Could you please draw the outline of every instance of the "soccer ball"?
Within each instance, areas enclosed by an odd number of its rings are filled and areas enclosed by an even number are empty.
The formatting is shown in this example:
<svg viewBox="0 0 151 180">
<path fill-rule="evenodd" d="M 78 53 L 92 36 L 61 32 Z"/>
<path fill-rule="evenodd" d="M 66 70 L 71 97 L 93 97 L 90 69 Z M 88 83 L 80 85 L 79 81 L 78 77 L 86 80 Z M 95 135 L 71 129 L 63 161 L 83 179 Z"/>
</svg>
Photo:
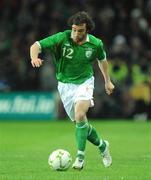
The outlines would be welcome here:
<svg viewBox="0 0 151 180">
<path fill-rule="evenodd" d="M 53 170 L 58 170 L 62 171 L 67 170 L 70 166 L 72 159 L 70 153 L 67 151 L 62 149 L 58 149 L 58 150 L 53 151 L 50 155 L 48 159 L 48 163 Z"/>
</svg>

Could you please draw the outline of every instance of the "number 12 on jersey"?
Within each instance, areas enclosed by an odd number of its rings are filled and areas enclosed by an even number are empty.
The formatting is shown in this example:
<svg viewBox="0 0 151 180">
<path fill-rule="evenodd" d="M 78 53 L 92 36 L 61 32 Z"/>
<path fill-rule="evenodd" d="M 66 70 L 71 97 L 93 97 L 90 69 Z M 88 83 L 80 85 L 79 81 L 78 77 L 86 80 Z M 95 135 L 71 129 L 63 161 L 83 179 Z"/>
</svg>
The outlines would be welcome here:
<svg viewBox="0 0 151 180">
<path fill-rule="evenodd" d="M 63 50 L 63 56 L 67 58 L 72 59 L 73 55 L 73 51 L 74 52 L 72 48 L 70 48 L 64 47 Z"/>
</svg>

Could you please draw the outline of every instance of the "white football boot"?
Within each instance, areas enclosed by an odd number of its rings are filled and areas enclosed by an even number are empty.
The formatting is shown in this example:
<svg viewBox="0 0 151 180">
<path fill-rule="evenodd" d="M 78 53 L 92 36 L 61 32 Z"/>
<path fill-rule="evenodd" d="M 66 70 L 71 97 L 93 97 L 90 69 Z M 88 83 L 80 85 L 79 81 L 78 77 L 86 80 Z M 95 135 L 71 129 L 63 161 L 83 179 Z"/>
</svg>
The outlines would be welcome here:
<svg viewBox="0 0 151 180">
<path fill-rule="evenodd" d="M 82 170 L 83 169 L 84 161 L 85 160 L 79 160 L 78 156 L 72 166 L 72 168 L 79 170 Z"/>
<path fill-rule="evenodd" d="M 109 147 L 109 142 L 105 140 L 104 142 L 106 143 L 106 147 L 103 153 L 101 153 L 103 159 L 103 163 L 105 167 L 107 167 L 111 166 L 112 162 L 112 158 L 110 154 Z"/>
</svg>

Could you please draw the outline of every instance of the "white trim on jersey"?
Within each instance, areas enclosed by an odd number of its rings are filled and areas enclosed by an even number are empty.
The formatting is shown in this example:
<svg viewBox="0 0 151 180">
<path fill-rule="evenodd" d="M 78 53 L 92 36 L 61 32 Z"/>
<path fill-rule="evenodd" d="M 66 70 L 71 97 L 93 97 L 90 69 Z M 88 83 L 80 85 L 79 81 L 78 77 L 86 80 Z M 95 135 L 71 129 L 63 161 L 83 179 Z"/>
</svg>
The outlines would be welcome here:
<svg viewBox="0 0 151 180">
<path fill-rule="evenodd" d="M 103 59 L 96 59 L 101 62 L 102 61 L 106 61 L 107 59 L 106 57 L 106 53 L 104 51 L 105 58 Z"/>
<path fill-rule="evenodd" d="M 107 61 L 107 59 L 105 58 L 101 60 L 100 61 L 100 62 Z"/>
<path fill-rule="evenodd" d="M 89 36 L 87 33 L 86 42 L 89 42 L 90 41 Z"/>
<path fill-rule="evenodd" d="M 41 53 L 41 46 L 39 42 L 38 41 L 34 42 L 39 46 L 40 50 Z"/>
</svg>

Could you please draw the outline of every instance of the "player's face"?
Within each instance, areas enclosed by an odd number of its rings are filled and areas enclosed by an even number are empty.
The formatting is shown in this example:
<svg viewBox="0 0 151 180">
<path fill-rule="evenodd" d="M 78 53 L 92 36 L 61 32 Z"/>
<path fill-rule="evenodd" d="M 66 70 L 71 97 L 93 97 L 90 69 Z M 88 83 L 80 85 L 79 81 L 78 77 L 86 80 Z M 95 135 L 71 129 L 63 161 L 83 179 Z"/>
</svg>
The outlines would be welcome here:
<svg viewBox="0 0 151 180">
<path fill-rule="evenodd" d="M 84 23 L 85 24 L 77 25 L 73 24 L 72 27 L 72 35 L 73 41 L 77 42 L 78 43 L 83 41 L 86 37 L 87 32 L 86 28 L 86 24 Z"/>
</svg>

